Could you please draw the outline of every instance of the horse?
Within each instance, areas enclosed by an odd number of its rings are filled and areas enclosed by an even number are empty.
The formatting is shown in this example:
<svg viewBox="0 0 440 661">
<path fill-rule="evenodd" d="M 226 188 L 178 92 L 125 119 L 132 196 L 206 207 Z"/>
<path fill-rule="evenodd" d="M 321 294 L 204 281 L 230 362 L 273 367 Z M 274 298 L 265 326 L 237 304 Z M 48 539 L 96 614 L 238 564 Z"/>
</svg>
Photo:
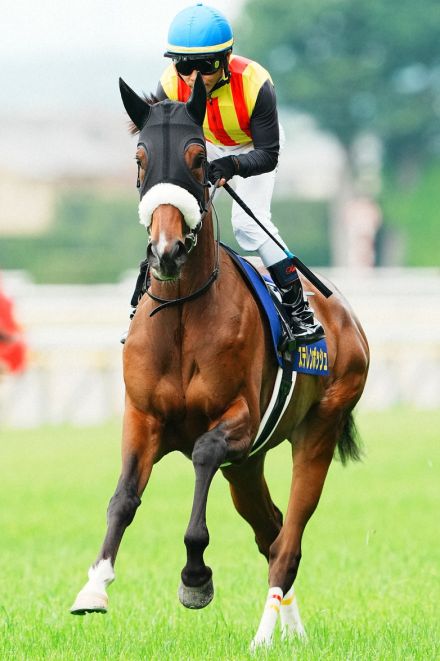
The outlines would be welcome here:
<svg viewBox="0 0 440 661">
<path fill-rule="evenodd" d="M 206 514 L 209 486 L 219 469 L 228 482 L 234 507 L 253 529 L 258 550 L 267 558 L 269 589 L 252 647 L 270 646 L 279 612 L 284 636 L 305 635 L 294 594 L 294 584 L 301 558 L 301 541 L 305 526 L 316 508 L 332 458 L 338 450 L 343 461 L 359 458 L 360 449 L 354 430 L 353 410 L 364 389 L 370 356 L 365 333 L 346 300 L 337 289 L 328 300 L 308 281 L 303 278 L 304 289 L 314 294 L 314 310 L 327 332 L 329 376 L 297 375 L 292 397 L 267 444 L 257 453 L 250 450 L 273 390 L 278 368 L 267 326 L 257 303 L 227 252 L 216 241 L 206 173 L 206 148 L 202 128 L 207 102 L 206 90 L 199 73 L 189 100 L 184 103 L 139 96 L 120 78 L 121 99 L 139 137 L 136 154 L 140 195 L 139 214 L 149 233 L 147 255 L 152 277 L 147 291 L 142 297 L 132 320 L 123 351 L 123 371 L 126 391 L 122 439 L 122 469 L 116 490 L 108 506 L 106 535 L 97 559 L 88 571 L 88 579 L 70 610 L 74 614 L 108 611 L 107 587 L 115 579 L 114 565 L 124 531 L 132 522 L 155 463 L 170 452 L 179 451 L 194 463 L 195 483 L 192 509 L 184 539 L 186 558 L 178 594 L 185 608 L 205 608 L 213 598 L 212 570 L 204 563 L 204 552 L 209 542 Z M 264 475 L 265 453 L 287 439 L 291 443 L 293 459 L 290 494 L 285 518 L 272 500 Z"/>
</svg>

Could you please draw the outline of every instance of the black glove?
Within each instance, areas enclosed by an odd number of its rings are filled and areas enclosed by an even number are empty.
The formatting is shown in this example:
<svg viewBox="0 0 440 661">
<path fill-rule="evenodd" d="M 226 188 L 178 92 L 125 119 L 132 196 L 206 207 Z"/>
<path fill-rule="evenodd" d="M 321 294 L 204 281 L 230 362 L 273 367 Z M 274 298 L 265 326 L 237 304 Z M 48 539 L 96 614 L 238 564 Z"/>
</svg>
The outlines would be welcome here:
<svg viewBox="0 0 440 661">
<path fill-rule="evenodd" d="M 211 183 L 215 184 L 217 180 L 224 178 L 227 181 L 233 177 L 234 175 L 238 173 L 239 167 L 238 159 L 234 156 L 227 156 L 217 159 L 216 159 L 208 164 L 208 178 Z"/>
</svg>

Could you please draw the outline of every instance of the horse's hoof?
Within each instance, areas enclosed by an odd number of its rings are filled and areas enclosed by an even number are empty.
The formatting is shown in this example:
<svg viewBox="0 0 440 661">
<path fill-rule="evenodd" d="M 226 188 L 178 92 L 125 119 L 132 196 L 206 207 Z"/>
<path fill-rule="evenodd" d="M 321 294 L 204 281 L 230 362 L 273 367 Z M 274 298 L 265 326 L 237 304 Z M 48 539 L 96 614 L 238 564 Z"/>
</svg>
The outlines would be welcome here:
<svg viewBox="0 0 440 661">
<path fill-rule="evenodd" d="M 250 653 L 253 654 L 261 650 L 267 650 L 271 647 L 272 643 L 272 638 L 270 637 L 265 638 L 256 636 L 251 642 L 250 647 Z"/>
<path fill-rule="evenodd" d="M 181 581 L 178 592 L 179 599 L 182 605 L 190 609 L 200 609 L 205 607 L 212 601 L 214 594 L 214 590 L 212 578 L 210 578 L 204 585 L 197 587 L 191 587 L 185 586 Z"/>
<path fill-rule="evenodd" d="M 74 615 L 84 615 L 87 613 L 93 613 L 93 612 L 105 614 L 107 612 L 108 598 L 106 594 L 91 592 L 80 592 L 69 612 Z"/>
</svg>

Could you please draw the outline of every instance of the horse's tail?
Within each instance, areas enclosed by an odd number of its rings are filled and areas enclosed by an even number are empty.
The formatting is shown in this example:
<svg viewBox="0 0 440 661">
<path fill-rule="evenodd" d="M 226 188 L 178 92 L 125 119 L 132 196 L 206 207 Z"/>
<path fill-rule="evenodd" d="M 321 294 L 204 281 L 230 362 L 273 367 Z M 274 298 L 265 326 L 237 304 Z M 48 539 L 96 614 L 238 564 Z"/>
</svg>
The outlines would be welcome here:
<svg viewBox="0 0 440 661">
<path fill-rule="evenodd" d="M 349 460 L 356 461 L 360 461 L 363 455 L 361 441 L 355 422 L 352 410 L 346 417 L 342 432 L 337 444 L 337 449 L 340 461 L 344 466 Z"/>
</svg>

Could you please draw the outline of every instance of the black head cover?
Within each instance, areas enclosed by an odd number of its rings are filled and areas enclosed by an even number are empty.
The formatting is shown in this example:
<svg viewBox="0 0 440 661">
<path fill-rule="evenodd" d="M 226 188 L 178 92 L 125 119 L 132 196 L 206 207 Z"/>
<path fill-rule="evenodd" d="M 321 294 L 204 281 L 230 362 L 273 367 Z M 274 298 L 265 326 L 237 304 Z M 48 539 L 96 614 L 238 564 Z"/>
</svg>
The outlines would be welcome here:
<svg viewBox="0 0 440 661">
<path fill-rule="evenodd" d="M 138 144 L 147 151 L 147 168 L 140 192 L 140 198 L 157 183 L 170 183 L 184 188 L 196 198 L 202 210 L 205 206 L 205 186 L 197 180 L 186 164 L 184 157 L 188 145 L 196 143 L 205 146 L 205 141 L 202 127 L 206 109 L 206 91 L 202 76 L 198 74 L 191 97 L 187 103 L 166 100 L 150 105 L 143 100 L 120 79 L 120 87 L 122 99 L 126 110 L 133 122 L 140 130 Z"/>
<path fill-rule="evenodd" d="M 122 100 L 126 111 L 130 118 L 138 129 L 141 130 L 148 118 L 150 113 L 150 105 L 136 94 L 125 82 L 122 78 L 119 78 L 119 87 Z"/>
<path fill-rule="evenodd" d="M 206 103 L 207 99 L 206 88 L 201 74 L 198 72 L 190 99 L 188 100 L 186 104 L 188 112 L 195 122 L 201 126 L 203 126 L 203 124 L 206 112 Z"/>
</svg>

